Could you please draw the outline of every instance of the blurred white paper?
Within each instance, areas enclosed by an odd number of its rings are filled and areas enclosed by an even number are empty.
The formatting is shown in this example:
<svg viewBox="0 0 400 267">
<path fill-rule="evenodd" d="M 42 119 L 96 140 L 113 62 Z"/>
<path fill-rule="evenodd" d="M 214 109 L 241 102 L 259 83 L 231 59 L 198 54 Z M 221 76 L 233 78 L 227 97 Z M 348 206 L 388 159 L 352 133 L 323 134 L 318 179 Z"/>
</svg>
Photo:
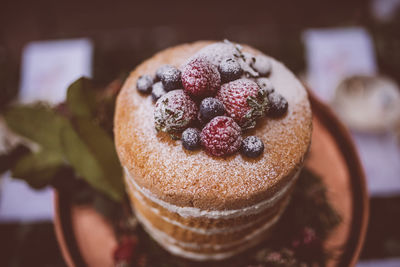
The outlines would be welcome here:
<svg viewBox="0 0 400 267">
<path fill-rule="evenodd" d="M 14 179 L 10 177 L 6 173 L 0 182 L 1 183 L 0 202 L 0 221 L 5 222 L 21 222 L 34 221 L 53 220 L 53 192 L 51 188 L 48 188 L 40 190 L 34 190 L 30 188 L 28 184 L 23 181 Z"/>
<path fill-rule="evenodd" d="M 337 29 L 314 29 L 308 30 L 303 33 L 303 39 L 305 43 L 306 50 L 307 70 L 307 81 L 313 91 L 322 99 L 328 102 L 332 100 L 335 89 L 341 80 L 349 76 L 356 74 L 360 74 L 371 75 L 377 72 L 374 49 L 370 35 L 362 28 L 339 28 Z"/>
<path fill-rule="evenodd" d="M 47 41 L 33 42 L 28 44 L 23 51 L 22 64 L 21 83 L 19 99 L 22 103 L 29 103 L 37 101 L 44 101 L 55 104 L 63 101 L 65 98 L 67 86 L 80 77 L 83 76 L 91 77 L 92 71 L 91 67 L 93 47 L 91 41 L 87 39 L 75 39 L 71 40 Z"/>
<path fill-rule="evenodd" d="M 45 101 L 52 104 L 57 104 L 65 99 L 67 86 L 81 76 L 91 77 L 92 71 L 92 58 L 93 46 L 89 39 L 76 39 L 69 40 L 32 42 L 27 45 L 23 52 L 21 72 L 21 85 L 19 99 L 21 103 L 30 103 L 38 101 Z M 13 179 L 6 175 L 0 182 L 0 221 L 25 221 L 52 220 L 53 216 L 53 193 L 51 188 L 44 189 L 39 191 L 31 189 L 24 181 Z"/>
</svg>

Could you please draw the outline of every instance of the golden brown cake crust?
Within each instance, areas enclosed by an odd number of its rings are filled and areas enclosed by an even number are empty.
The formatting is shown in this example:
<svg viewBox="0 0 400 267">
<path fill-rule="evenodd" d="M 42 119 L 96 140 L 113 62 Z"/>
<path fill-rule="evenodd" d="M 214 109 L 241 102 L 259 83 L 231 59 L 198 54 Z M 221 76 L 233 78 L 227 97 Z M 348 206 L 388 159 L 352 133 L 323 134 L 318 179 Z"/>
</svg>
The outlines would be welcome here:
<svg viewBox="0 0 400 267">
<path fill-rule="evenodd" d="M 288 100 L 289 106 L 287 116 L 279 119 L 273 119 L 265 118 L 257 122 L 256 128 L 246 132 L 245 135 L 257 135 L 265 143 L 265 152 L 258 159 L 251 159 L 244 157 L 239 153 L 224 158 L 210 156 L 202 149 L 192 152 L 183 149 L 180 141 L 175 141 L 163 133 L 157 133 L 154 126 L 152 97 L 139 94 L 136 89 L 136 82 L 139 76 L 145 74 L 154 74 L 157 68 L 164 64 L 169 64 L 179 67 L 199 50 L 212 42 L 202 41 L 191 44 L 185 44 L 170 48 L 158 53 L 138 66 L 130 75 L 118 96 L 115 117 L 115 126 L 114 130 L 117 149 L 122 165 L 126 167 L 138 185 L 147 189 L 155 196 L 165 201 L 178 206 L 199 208 L 205 210 L 214 210 L 237 209 L 256 204 L 268 198 L 293 179 L 294 175 L 302 165 L 305 154 L 310 144 L 312 127 L 310 107 L 306 91 L 302 85 L 289 70 L 276 60 L 272 59 L 272 72 L 270 78 L 276 90 Z M 245 45 L 244 50 L 257 54 L 262 53 Z"/>
</svg>

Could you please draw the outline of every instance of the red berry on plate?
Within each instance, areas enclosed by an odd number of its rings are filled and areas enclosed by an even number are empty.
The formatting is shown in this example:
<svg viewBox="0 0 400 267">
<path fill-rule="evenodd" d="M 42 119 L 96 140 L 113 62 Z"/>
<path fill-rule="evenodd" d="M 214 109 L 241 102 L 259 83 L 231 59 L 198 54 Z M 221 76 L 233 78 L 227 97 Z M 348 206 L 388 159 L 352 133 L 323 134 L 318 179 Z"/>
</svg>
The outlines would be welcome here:
<svg viewBox="0 0 400 267">
<path fill-rule="evenodd" d="M 203 129 L 201 133 L 201 140 L 202 144 L 206 151 L 212 155 L 217 156 L 224 156 L 232 154 L 238 151 L 241 145 L 242 139 L 240 126 L 231 118 L 226 116 L 217 116 L 210 121 Z"/>
<path fill-rule="evenodd" d="M 129 263 L 131 260 L 135 255 L 136 251 L 135 252 L 137 245 L 138 241 L 136 237 L 133 237 L 123 236 L 120 241 L 118 245 L 115 249 L 113 255 L 113 256 L 115 263 L 125 262 Z"/>
<path fill-rule="evenodd" d="M 155 122 L 155 126 L 157 130 L 173 134 L 182 131 L 189 126 L 192 122 L 196 120 L 197 116 L 198 109 L 196 103 L 182 90 L 173 90 L 164 95 L 158 99 L 155 105 L 154 116 Z"/>
<path fill-rule="evenodd" d="M 224 84 L 220 89 L 216 96 L 223 104 L 228 115 L 236 121 L 243 129 L 247 129 L 255 127 L 257 117 L 258 118 L 264 116 L 268 103 L 268 99 L 264 91 L 260 89 L 259 85 L 255 82 L 248 79 L 240 79 Z"/>
<path fill-rule="evenodd" d="M 220 75 L 216 66 L 211 63 L 203 57 L 196 57 L 187 63 L 184 68 L 182 74 L 182 83 L 184 88 L 187 93 L 194 97 L 200 97 L 213 96 L 217 91 L 220 87 L 221 83 L 221 79 Z"/>
</svg>

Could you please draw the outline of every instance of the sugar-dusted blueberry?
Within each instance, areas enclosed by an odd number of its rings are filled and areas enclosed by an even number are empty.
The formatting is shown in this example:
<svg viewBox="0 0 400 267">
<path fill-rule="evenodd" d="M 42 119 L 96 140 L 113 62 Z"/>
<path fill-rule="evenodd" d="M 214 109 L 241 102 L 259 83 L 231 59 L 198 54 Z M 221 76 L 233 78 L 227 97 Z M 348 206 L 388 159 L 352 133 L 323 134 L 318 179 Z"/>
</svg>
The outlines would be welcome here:
<svg viewBox="0 0 400 267">
<path fill-rule="evenodd" d="M 239 78 L 240 78 L 243 73 L 243 69 L 241 67 L 240 63 L 236 60 L 232 58 L 226 58 L 220 63 L 218 69 L 220 73 L 222 83 L 224 83 L 235 80 Z"/>
<path fill-rule="evenodd" d="M 180 89 L 182 88 L 181 71 L 175 67 L 169 66 L 170 67 L 166 67 L 161 76 L 161 81 L 163 85 L 165 90 L 168 92 L 176 89 Z"/>
<path fill-rule="evenodd" d="M 161 97 L 167 93 L 164 89 L 164 88 L 161 82 L 157 82 L 153 84 L 152 89 L 152 98 L 155 102 Z"/>
<path fill-rule="evenodd" d="M 155 78 L 156 81 L 161 81 L 162 76 L 165 71 L 169 69 L 174 68 L 172 65 L 171 65 L 166 64 L 161 66 L 157 69 L 156 73 Z"/>
<path fill-rule="evenodd" d="M 200 132 L 198 129 L 194 128 L 187 128 L 187 129 L 183 131 L 181 139 L 183 147 L 188 150 L 192 150 L 191 151 L 195 150 L 200 147 L 201 141 Z"/>
<path fill-rule="evenodd" d="M 199 109 L 199 115 L 202 122 L 207 122 L 213 118 L 217 116 L 221 116 L 225 114 L 225 109 L 222 103 L 222 102 L 215 98 L 211 97 L 207 97 L 201 101 Z"/>
<path fill-rule="evenodd" d="M 288 107 L 288 103 L 286 99 L 280 94 L 276 92 L 274 92 L 268 95 L 269 104 L 268 111 L 268 116 L 273 117 L 280 117 L 286 114 Z"/>
<path fill-rule="evenodd" d="M 252 63 L 252 67 L 258 72 L 260 76 L 266 76 L 270 73 L 271 69 L 271 63 L 269 58 L 264 55 L 258 55 L 256 56 L 255 56 L 254 60 Z"/>
<path fill-rule="evenodd" d="M 154 81 L 152 77 L 149 75 L 143 75 L 139 77 L 137 81 L 137 90 L 142 93 L 148 94 L 151 93 L 152 87 Z"/>
<path fill-rule="evenodd" d="M 260 87 L 261 91 L 262 90 L 268 95 L 273 92 L 274 92 L 274 88 L 272 83 L 270 79 L 266 78 L 262 77 L 264 78 L 258 78 L 256 81 L 256 82 Z"/>
<path fill-rule="evenodd" d="M 242 142 L 241 146 L 241 150 L 242 154 L 248 157 L 255 158 L 259 156 L 263 153 L 264 149 L 264 145 L 262 141 L 262 140 L 255 136 L 247 136 Z"/>
</svg>

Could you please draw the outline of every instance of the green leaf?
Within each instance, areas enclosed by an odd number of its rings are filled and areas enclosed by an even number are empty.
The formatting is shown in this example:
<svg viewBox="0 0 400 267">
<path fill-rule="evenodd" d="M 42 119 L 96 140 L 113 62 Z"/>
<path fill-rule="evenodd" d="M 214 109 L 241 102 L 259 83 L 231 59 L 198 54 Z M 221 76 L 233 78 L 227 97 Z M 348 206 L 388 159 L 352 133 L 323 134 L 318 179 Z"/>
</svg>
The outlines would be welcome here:
<svg viewBox="0 0 400 267">
<path fill-rule="evenodd" d="M 43 104 L 38 104 L 31 106 L 16 106 L 12 107 L 5 112 L 4 117 L 8 125 L 14 132 L 31 140 L 32 141 L 37 143 L 45 149 L 62 152 L 62 149 L 60 139 L 60 130 L 69 122 L 64 118 L 57 114 L 47 106 Z"/>
<path fill-rule="evenodd" d="M 122 179 L 122 172 L 120 164 L 118 160 L 112 139 L 107 135 L 105 131 L 87 119 L 81 118 L 76 120 L 76 131 L 70 127 L 66 127 L 62 132 L 62 138 L 63 146 L 66 157 L 77 173 L 87 181 L 93 187 L 106 194 L 114 200 L 121 201 L 124 194 L 124 187 Z"/>
<path fill-rule="evenodd" d="M 30 152 L 30 150 L 25 146 L 21 144 L 19 144 L 10 151 L 7 152 L 3 154 L 0 154 L 0 175 L 6 171 L 12 169 L 18 160 Z"/>
<path fill-rule="evenodd" d="M 35 188 L 42 188 L 48 185 L 56 173 L 63 163 L 63 159 L 59 153 L 53 151 L 47 150 L 43 150 L 37 153 L 31 153 L 22 157 L 15 165 L 12 169 L 12 176 L 15 178 L 23 179 L 31 186 Z"/>
<path fill-rule="evenodd" d="M 69 110 L 74 116 L 92 118 L 96 111 L 97 106 L 96 98 L 96 94 L 93 88 L 92 83 L 88 78 L 82 77 L 74 82 L 70 85 L 67 91 L 67 100 L 66 100 Z"/>
</svg>

